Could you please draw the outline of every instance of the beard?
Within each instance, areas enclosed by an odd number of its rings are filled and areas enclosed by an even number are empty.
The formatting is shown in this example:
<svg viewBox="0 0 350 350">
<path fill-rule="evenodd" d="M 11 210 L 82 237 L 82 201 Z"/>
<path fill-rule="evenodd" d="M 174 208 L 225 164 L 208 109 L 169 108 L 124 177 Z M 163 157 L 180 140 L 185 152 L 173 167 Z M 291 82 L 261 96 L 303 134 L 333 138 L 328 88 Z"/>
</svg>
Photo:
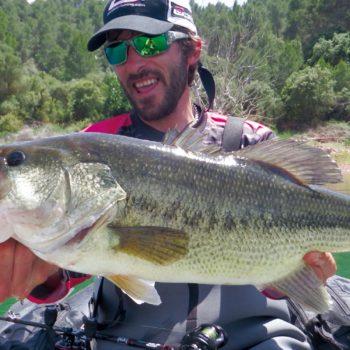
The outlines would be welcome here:
<svg viewBox="0 0 350 350">
<path fill-rule="evenodd" d="M 125 86 L 119 79 L 122 88 L 135 111 L 140 118 L 146 121 L 156 121 L 165 118 L 171 114 L 176 110 L 179 101 L 187 85 L 188 79 L 186 61 L 182 55 L 181 63 L 169 69 L 169 83 L 167 83 L 163 74 L 157 70 L 145 69 L 139 74 L 135 74 L 129 75 Z M 165 88 L 163 99 L 158 104 L 154 101 L 157 96 L 145 98 L 141 100 L 133 97 L 129 92 L 133 88 L 132 82 L 136 80 L 145 78 L 149 76 L 156 77 L 161 82 L 162 82 Z M 126 86 L 128 86 L 130 90 L 128 90 Z"/>
</svg>

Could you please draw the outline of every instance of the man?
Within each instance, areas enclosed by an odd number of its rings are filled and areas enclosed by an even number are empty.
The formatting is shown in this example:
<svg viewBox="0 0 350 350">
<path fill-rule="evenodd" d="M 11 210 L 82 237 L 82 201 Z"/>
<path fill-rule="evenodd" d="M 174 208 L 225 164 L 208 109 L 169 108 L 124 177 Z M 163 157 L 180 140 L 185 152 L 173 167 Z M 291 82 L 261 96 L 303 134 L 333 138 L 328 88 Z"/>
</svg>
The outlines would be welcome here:
<svg viewBox="0 0 350 350">
<path fill-rule="evenodd" d="M 134 109 L 133 113 L 116 117 L 88 127 L 84 132 L 101 132 L 119 134 L 157 141 L 161 140 L 167 130 L 176 127 L 180 130 L 190 123 L 197 129 L 193 139 L 205 133 L 204 144 L 222 143 L 227 117 L 215 113 L 202 111 L 198 106 L 191 103 L 189 86 L 201 52 L 201 40 L 197 35 L 189 4 L 183 0 L 168 1 L 164 0 L 110 0 L 104 11 L 104 25 L 89 41 L 88 48 L 91 52 L 106 44 L 105 53 Z M 304 334 L 289 323 L 289 314 L 285 301 L 269 299 L 251 286 L 223 286 L 157 283 L 156 288 L 163 303 L 159 306 L 145 304 L 139 305 L 118 290 L 107 280 L 96 278 L 94 298 L 91 303 L 92 314 L 96 317 L 104 333 L 166 344 L 177 348 L 185 333 L 199 324 L 214 323 L 224 328 L 230 337 L 227 349 L 311 349 Z M 31 292 L 30 299 L 37 302 L 55 301 L 67 293 L 70 287 L 86 277 L 59 269 L 42 261 L 20 244 L 12 240 L 0 244 L 0 302 L 11 295 L 23 300 Z M 247 120 L 240 133 L 240 146 L 244 147 L 274 137 L 273 132 L 260 124 Z M 329 253 L 311 252 L 305 258 L 323 282 L 335 272 L 335 261 Z M 112 349 L 115 344 L 102 341 L 93 345 L 99 349 Z M 210 96 L 213 87 L 208 79 L 205 84 Z M 206 74 L 205 68 L 199 67 L 203 78 Z M 263 291 L 268 295 L 279 294 L 274 291 Z M 120 344 L 119 349 L 128 347 Z"/>
</svg>

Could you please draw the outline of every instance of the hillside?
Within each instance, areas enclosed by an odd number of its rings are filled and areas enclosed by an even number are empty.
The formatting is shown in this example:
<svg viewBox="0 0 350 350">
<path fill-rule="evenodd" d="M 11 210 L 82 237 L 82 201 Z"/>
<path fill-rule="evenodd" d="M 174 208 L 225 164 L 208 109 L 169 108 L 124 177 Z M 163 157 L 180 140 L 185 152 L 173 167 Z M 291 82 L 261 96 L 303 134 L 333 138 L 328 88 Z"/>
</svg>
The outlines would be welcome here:
<svg viewBox="0 0 350 350">
<path fill-rule="evenodd" d="M 192 7 L 199 34 L 206 41 L 201 61 L 214 72 L 217 88 L 214 109 L 220 112 L 246 117 L 260 121 L 280 131 L 293 130 L 303 132 L 309 128 L 331 120 L 346 122 L 350 121 L 350 66 L 350 31 L 348 17 L 348 3 L 344 0 L 319 1 L 303 0 L 251 0 L 241 6 L 236 2 L 230 9 L 222 3 L 202 7 L 192 1 Z M 128 111 L 130 107 L 112 70 L 107 64 L 102 51 L 90 53 L 86 50 L 87 39 L 102 25 L 102 13 L 106 0 L 37 0 L 30 4 L 25 0 L 0 0 L 0 133 L 16 132 L 26 125 L 46 123 L 77 128 Z M 198 80 L 193 90 L 194 99 L 199 103 L 206 104 L 206 96 Z"/>
</svg>

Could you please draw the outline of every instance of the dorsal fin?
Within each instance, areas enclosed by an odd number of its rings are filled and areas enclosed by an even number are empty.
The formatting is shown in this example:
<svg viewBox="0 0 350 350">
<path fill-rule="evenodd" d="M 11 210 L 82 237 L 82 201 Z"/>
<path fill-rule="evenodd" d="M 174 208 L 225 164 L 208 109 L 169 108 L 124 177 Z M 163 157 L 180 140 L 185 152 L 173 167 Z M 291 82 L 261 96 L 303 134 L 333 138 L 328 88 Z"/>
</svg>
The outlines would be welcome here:
<svg viewBox="0 0 350 350">
<path fill-rule="evenodd" d="M 163 144 L 170 145 L 182 148 L 188 151 L 204 153 L 208 155 L 215 156 L 219 155 L 224 156 L 232 156 L 246 158 L 266 164 L 273 168 L 279 173 L 283 173 L 296 183 L 306 186 L 311 184 L 316 185 L 322 185 L 328 183 L 337 183 L 343 181 L 341 171 L 336 163 L 328 153 L 319 148 L 306 144 L 306 141 L 300 141 L 289 139 L 279 140 L 276 138 L 259 143 L 253 146 L 249 146 L 232 153 L 225 153 L 221 147 L 215 144 L 206 146 L 201 141 L 206 135 L 201 134 L 193 140 L 193 137 L 199 128 L 192 128 L 189 123 L 180 133 L 176 128 L 167 132 L 164 139 Z"/>
<path fill-rule="evenodd" d="M 193 138 L 194 134 L 199 131 L 199 128 L 192 128 L 190 122 L 180 133 L 178 130 L 176 125 L 172 130 L 168 130 L 164 137 L 163 144 L 178 147 L 188 151 L 197 152 L 203 153 L 209 155 L 217 155 L 223 153 L 223 151 L 221 147 L 215 144 L 205 145 L 203 147 L 202 139 L 206 137 L 206 134 L 199 134 L 199 137 Z"/>
<path fill-rule="evenodd" d="M 335 160 L 333 160 L 329 154 L 323 150 L 314 146 L 307 145 L 305 141 L 298 141 L 291 139 L 278 140 L 277 138 L 262 142 L 254 146 L 244 148 L 235 152 L 234 155 L 238 157 L 242 157 L 268 164 L 273 167 L 278 168 L 279 172 L 287 172 L 291 178 L 303 185 L 320 185 L 328 183 L 335 183 L 343 181 L 341 172 Z"/>
</svg>

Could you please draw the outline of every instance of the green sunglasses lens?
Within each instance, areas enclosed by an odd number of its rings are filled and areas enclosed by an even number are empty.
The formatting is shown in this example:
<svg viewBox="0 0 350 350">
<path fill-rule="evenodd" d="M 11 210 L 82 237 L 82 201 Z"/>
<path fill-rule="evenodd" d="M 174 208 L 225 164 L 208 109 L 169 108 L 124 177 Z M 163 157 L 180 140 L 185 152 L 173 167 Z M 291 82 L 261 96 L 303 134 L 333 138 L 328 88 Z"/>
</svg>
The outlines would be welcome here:
<svg viewBox="0 0 350 350">
<path fill-rule="evenodd" d="M 110 64 L 115 65 L 121 64 L 122 63 L 126 61 L 126 45 L 124 42 L 120 42 L 106 47 L 105 50 L 107 58 Z"/>
<path fill-rule="evenodd" d="M 167 42 L 166 38 L 164 34 L 154 37 L 140 36 L 135 38 L 133 41 L 135 47 L 142 56 L 150 56 L 159 54 L 167 50 L 168 48 Z"/>
<path fill-rule="evenodd" d="M 165 52 L 169 48 L 166 35 L 162 33 L 161 35 L 152 37 L 153 36 L 141 36 L 137 37 L 132 40 L 132 45 L 138 52 L 141 56 L 146 57 L 156 55 Z M 113 43 L 105 48 L 105 52 L 108 60 L 110 64 L 114 65 L 118 65 L 126 62 L 127 58 L 127 45 L 131 44 L 131 40 L 126 40 L 125 42 L 121 41 L 119 42 Z M 178 40 L 174 39 L 171 41 Z"/>
</svg>

